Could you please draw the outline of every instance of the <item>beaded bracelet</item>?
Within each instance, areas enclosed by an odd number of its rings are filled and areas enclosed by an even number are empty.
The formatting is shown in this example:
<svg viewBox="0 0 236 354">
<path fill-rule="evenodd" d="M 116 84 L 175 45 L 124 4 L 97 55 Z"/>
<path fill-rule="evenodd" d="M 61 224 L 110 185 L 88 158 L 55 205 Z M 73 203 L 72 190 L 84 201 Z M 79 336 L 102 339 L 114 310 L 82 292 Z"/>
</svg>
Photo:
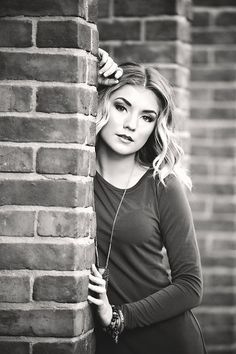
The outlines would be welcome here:
<svg viewBox="0 0 236 354">
<path fill-rule="evenodd" d="M 115 342 L 117 345 L 119 337 L 119 336 L 122 332 L 124 329 L 124 316 L 120 308 L 114 305 L 112 305 L 112 318 L 110 324 L 106 327 L 104 328 L 105 332 L 109 334 Z"/>
</svg>

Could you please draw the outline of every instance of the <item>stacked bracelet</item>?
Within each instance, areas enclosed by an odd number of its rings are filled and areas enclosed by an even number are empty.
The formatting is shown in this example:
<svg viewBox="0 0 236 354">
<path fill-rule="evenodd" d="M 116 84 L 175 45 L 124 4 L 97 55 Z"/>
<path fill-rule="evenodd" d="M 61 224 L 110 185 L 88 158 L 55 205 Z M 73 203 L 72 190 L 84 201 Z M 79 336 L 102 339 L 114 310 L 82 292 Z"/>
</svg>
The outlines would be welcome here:
<svg viewBox="0 0 236 354">
<path fill-rule="evenodd" d="M 124 316 L 120 308 L 116 306 L 112 305 L 112 317 L 111 322 L 108 326 L 104 328 L 105 332 L 109 334 L 115 342 L 117 345 L 119 337 L 119 336 L 122 332 L 124 329 Z"/>
</svg>

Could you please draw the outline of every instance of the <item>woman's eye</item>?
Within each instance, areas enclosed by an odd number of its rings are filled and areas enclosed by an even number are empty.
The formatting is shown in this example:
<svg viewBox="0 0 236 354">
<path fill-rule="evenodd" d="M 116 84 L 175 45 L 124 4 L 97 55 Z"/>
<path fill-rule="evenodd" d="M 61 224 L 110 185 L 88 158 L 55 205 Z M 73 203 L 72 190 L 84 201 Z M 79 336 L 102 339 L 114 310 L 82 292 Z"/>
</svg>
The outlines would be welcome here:
<svg viewBox="0 0 236 354">
<path fill-rule="evenodd" d="M 116 103 L 115 106 L 116 109 L 121 112 L 126 111 L 126 109 L 123 105 Z"/>
<path fill-rule="evenodd" d="M 155 118 L 152 118 L 154 117 L 147 115 L 142 116 L 142 118 L 147 122 L 153 122 Z"/>
</svg>

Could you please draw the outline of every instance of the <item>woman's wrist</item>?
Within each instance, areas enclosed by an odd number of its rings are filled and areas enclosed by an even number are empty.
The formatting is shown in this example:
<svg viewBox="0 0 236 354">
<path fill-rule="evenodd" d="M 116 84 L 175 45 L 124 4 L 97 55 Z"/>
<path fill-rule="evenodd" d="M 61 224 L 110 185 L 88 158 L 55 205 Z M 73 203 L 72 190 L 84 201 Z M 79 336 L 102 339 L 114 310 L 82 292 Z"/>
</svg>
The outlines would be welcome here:
<svg viewBox="0 0 236 354">
<path fill-rule="evenodd" d="M 112 317 L 110 322 L 108 326 L 103 327 L 104 331 L 110 335 L 115 342 L 116 343 L 118 343 L 119 335 L 123 332 L 124 328 L 124 316 L 122 311 L 120 307 L 118 306 L 113 305 L 111 306 L 112 310 Z"/>
</svg>

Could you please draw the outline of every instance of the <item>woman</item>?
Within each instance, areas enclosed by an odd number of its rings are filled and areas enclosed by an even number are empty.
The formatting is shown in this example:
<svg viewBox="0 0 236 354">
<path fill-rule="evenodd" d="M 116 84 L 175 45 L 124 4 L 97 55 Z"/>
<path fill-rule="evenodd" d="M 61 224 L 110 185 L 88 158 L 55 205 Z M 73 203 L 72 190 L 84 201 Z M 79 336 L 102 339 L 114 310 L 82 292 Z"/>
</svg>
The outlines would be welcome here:
<svg viewBox="0 0 236 354">
<path fill-rule="evenodd" d="M 112 86 L 99 85 L 99 102 L 97 122 L 97 173 L 95 177 L 95 203 L 97 218 L 97 236 L 96 245 L 97 265 L 93 265 L 90 276 L 88 301 L 94 305 L 96 313 L 96 354 L 202 354 L 206 352 L 198 323 L 190 310 L 199 305 L 202 295 L 202 279 L 199 255 L 191 213 L 184 189 L 184 185 L 191 188 L 191 181 L 179 164 L 182 151 L 175 141 L 172 92 L 168 84 L 157 70 L 132 63 L 121 65 L 124 74 L 119 78 L 121 72 L 108 56 L 102 52 L 100 76 L 105 74 L 106 80 L 113 73 Z M 171 273 L 170 275 L 163 261 L 163 246 L 166 249 Z"/>
</svg>

